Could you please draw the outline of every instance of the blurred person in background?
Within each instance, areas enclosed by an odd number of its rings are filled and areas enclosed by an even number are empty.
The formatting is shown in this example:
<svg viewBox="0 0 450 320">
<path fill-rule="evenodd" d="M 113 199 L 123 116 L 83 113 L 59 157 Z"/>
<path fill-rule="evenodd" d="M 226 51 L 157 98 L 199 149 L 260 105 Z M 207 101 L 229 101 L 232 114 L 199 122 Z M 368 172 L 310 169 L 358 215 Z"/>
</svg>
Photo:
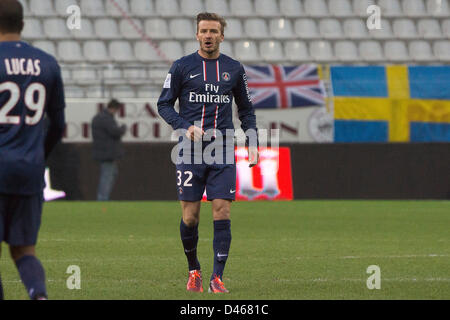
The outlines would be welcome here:
<svg viewBox="0 0 450 320">
<path fill-rule="evenodd" d="M 91 124 L 93 140 L 93 158 L 100 163 L 100 174 L 97 191 L 97 201 L 108 201 L 118 174 L 118 168 L 117 161 L 123 157 L 124 152 L 121 144 L 121 140 L 126 131 L 126 125 L 119 125 L 113 116 L 121 109 L 122 105 L 118 100 L 112 99 L 108 104 L 106 109 L 99 112 L 93 119 Z"/>
</svg>

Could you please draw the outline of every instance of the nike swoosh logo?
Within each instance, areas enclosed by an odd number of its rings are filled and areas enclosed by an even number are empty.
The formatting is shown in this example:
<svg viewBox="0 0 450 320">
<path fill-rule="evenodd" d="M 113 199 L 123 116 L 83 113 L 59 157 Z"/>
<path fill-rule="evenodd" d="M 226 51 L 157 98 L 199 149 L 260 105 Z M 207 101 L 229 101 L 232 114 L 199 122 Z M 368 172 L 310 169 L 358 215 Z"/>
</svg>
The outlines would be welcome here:
<svg viewBox="0 0 450 320">
<path fill-rule="evenodd" d="M 218 252 L 217 257 L 225 257 L 229 255 L 225 254 L 219 254 Z"/>
<path fill-rule="evenodd" d="M 200 75 L 200 72 L 199 74 L 191 75 L 190 74 L 190 79 L 192 79 Z"/>
<path fill-rule="evenodd" d="M 235 193 L 237 191 L 235 190 L 230 189 L 230 193 Z"/>
</svg>

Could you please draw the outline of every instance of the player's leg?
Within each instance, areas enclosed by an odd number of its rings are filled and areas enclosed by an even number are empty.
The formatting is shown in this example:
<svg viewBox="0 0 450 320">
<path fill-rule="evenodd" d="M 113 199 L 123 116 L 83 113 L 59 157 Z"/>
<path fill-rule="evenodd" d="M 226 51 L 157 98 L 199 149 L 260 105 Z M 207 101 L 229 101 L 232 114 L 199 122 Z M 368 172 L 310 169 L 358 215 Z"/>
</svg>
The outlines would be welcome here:
<svg viewBox="0 0 450 320">
<path fill-rule="evenodd" d="M 203 291 L 201 271 L 201 267 L 197 257 L 198 229 L 201 201 L 205 187 L 204 176 L 204 168 L 202 165 L 182 164 L 177 164 L 177 189 L 178 197 L 180 201 L 182 210 L 182 218 L 180 222 L 180 235 L 184 250 L 188 263 L 189 276 L 187 286 L 187 291 L 199 292 Z"/>
<path fill-rule="evenodd" d="M 28 292 L 30 299 L 47 299 L 47 294 L 45 280 L 45 271 L 35 252 L 35 246 L 41 221 L 43 197 L 42 193 L 31 196 L 16 196 L 12 198 L 7 207 L 8 222 L 5 240 L 9 244 L 11 256 L 15 263 L 20 276 Z"/>
<path fill-rule="evenodd" d="M 227 164 L 223 165 L 216 165 L 212 166 L 207 180 L 207 188 L 208 200 L 212 200 L 212 205 L 214 225 L 214 237 L 213 241 L 214 261 L 214 268 L 210 280 L 210 292 L 229 292 L 224 286 L 222 280 L 225 265 L 228 258 L 231 242 L 231 231 L 230 210 L 232 201 L 235 199 L 236 183 L 236 168 L 234 164 Z"/>
<path fill-rule="evenodd" d="M 0 260 L 1 258 L 1 249 L 2 243 L 4 240 L 4 227 L 5 223 L 4 222 L 5 212 L 4 207 L 6 199 L 6 196 L 0 194 Z M 0 300 L 2 300 L 4 299 L 4 295 L 2 283 L 1 278 L 1 273 L 0 275 Z"/>
</svg>

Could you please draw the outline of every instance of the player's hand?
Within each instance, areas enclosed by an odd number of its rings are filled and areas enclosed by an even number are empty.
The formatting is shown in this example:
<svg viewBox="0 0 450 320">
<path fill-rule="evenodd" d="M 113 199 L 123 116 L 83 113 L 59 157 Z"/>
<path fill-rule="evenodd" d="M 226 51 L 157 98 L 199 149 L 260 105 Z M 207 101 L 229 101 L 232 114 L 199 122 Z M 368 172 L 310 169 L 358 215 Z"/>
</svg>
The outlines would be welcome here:
<svg viewBox="0 0 450 320">
<path fill-rule="evenodd" d="M 186 133 L 186 136 L 190 139 L 195 142 L 201 141 L 204 134 L 204 131 L 200 128 L 193 125 L 191 125 L 188 129 Z"/>
<path fill-rule="evenodd" d="M 250 168 L 258 164 L 259 160 L 259 155 L 258 148 L 256 147 L 250 147 L 248 148 L 248 152 L 249 166 Z"/>
</svg>

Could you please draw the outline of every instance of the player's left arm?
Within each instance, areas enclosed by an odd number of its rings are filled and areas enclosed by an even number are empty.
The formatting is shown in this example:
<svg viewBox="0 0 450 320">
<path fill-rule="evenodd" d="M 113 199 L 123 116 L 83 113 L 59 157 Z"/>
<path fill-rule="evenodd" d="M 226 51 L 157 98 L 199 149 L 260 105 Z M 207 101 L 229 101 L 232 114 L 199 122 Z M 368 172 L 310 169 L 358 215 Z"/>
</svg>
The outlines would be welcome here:
<svg viewBox="0 0 450 320">
<path fill-rule="evenodd" d="M 45 158 L 47 159 L 51 151 L 54 147 L 61 139 L 63 135 L 65 127 L 65 104 L 64 87 L 62 79 L 59 65 L 55 63 L 54 69 L 55 76 L 53 85 L 50 94 L 46 112 L 49 120 L 49 125 L 45 139 Z"/>
<path fill-rule="evenodd" d="M 256 118 L 248 87 L 247 78 L 244 67 L 241 64 L 238 79 L 236 85 L 233 89 L 233 93 L 238 109 L 238 116 L 241 122 L 241 126 L 246 135 L 248 147 L 250 167 L 254 166 L 259 163 L 258 140 L 258 130 L 256 124 Z"/>
</svg>

